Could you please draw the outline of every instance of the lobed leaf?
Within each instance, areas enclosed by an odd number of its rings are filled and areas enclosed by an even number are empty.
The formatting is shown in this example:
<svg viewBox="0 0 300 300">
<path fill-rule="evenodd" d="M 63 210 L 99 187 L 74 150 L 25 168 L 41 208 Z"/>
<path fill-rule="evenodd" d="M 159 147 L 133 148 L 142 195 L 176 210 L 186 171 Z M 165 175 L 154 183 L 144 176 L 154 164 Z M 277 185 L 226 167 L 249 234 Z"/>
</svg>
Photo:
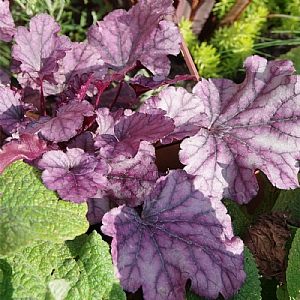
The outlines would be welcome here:
<svg viewBox="0 0 300 300">
<path fill-rule="evenodd" d="M 107 66 L 120 74 L 124 74 L 135 67 L 138 61 L 142 63 L 146 68 L 152 72 L 154 76 L 154 80 L 160 80 L 168 75 L 170 68 L 170 62 L 166 56 L 170 54 L 175 55 L 179 54 L 180 48 L 181 36 L 178 29 L 173 22 L 162 20 L 165 15 L 172 13 L 172 0 L 141 0 L 127 12 L 122 9 L 116 10 L 107 15 L 102 21 L 97 22 L 97 25 L 92 25 L 89 30 L 87 37 L 89 44 L 97 48 L 101 55 L 101 57 Z"/>
<path fill-rule="evenodd" d="M 76 101 L 72 101 L 66 105 L 60 107 L 57 113 L 57 116 L 46 121 L 41 121 L 40 131 L 42 135 L 46 140 L 60 142 L 67 141 L 76 135 L 78 130 L 82 127 L 85 116 L 92 116 L 94 113 L 92 105 L 84 100 L 80 102 Z"/>
<path fill-rule="evenodd" d="M 9 9 L 9 5 L 10 3 L 9 1 L 1 0 L 0 3 L 0 40 L 7 42 L 10 42 L 16 31 L 13 18 Z"/>
<path fill-rule="evenodd" d="M 125 206 L 115 208 L 104 215 L 101 229 L 103 233 L 113 237 L 112 246 L 112 256 L 115 268 L 115 275 L 125 290 L 133 292 L 142 286 L 145 300 L 154 299 L 184 299 L 186 281 L 191 278 L 191 290 L 203 297 L 216 298 L 220 292 L 226 298 L 235 295 L 245 280 L 245 274 L 243 270 L 243 244 L 241 240 L 233 235 L 230 219 L 221 201 L 212 201 L 194 188 L 192 177 L 187 175 L 183 170 L 176 170 L 159 179 L 153 192 L 145 198 L 143 210 L 140 217 L 133 208 Z"/>
<path fill-rule="evenodd" d="M 198 133 L 182 142 L 179 156 L 182 163 L 186 165 L 185 169 L 188 173 L 196 176 L 196 187 L 203 191 L 208 195 L 219 197 L 224 196 L 240 203 L 246 203 L 257 194 L 258 186 L 254 173 L 257 168 L 263 171 L 267 176 L 272 184 L 281 189 L 295 189 L 298 185 L 297 174 L 299 169 L 297 161 L 300 157 L 299 153 L 300 143 L 300 133 L 299 129 L 300 121 L 300 89 L 299 76 L 291 75 L 295 69 L 290 61 L 272 61 L 268 62 L 263 58 L 257 56 L 247 57 L 244 64 L 246 71 L 246 77 L 244 82 L 240 84 L 235 84 L 229 80 L 221 79 L 202 80 L 194 87 L 193 94 L 199 98 L 199 103 L 203 103 L 205 108 L 199 118 L 200 124 Z"/>
<path fill-rule="evenodd" d="M 62 29 L 61 28 L 50 15 L 44 14 L 39 14 L 31 19 L 29 25 L 29 31 L 26 27 L 20 26 L 18 27 L 14 39 L 16 43 L 12 49 L 12 55 L 14 59 L 20 62 L 20 70 L 29 74 L 31 78 L 41 79 L 45 76 L 48 75 L 52 76 L 56 71 L 57 73 L 59 67 L 58 60 L 63 58 L 66 54 L 66 51 L 71 50 L 71 43 L 68 37 L 64 35 L 58 36 L 58 32 Z M 53 78 L 51 79 L 53 84 L 57 81 Z"/>
<path fill-rule="evenodd" d="M 104 161 L 97 158 L 92 154 L 86 153 L 81 149 L 77 148 L 73 148 L 65 152 L 58 150 L 49 151 L 45 153 L 38 163 L 39 167 L 44 170 L 42 174 L 42 178 L 45 185 L 49 189 L 57 191 L 61 198 L 77 203 L 81 203 L 87 201 L 87 198 L 95 196 L 98 190 L 105 187 L 107 183 L 106 175 L 108 171 L 108 167 Z"/>
</svg>

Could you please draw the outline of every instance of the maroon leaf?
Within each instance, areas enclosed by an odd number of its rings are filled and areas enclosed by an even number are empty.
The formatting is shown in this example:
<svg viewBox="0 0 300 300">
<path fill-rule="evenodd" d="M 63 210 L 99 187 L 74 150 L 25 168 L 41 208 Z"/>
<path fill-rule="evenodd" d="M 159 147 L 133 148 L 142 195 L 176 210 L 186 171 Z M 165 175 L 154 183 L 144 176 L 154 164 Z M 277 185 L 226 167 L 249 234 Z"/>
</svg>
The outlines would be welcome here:
<svg viewBox="0 0 300 300">
<path fill-rule="evenodd" d="M 39 139 L 37 135 L 24 134 L 19 137 L 19 140 L 14 140 L 4 145 L 0 150 L 0 176 L 6 167 L 12 163 L 18 160 L 23 159 L 33 160 L 40 156 L 52 148 L 48 147 L 46 142 L 40 139 Z"/>
<path fill-rule="evenodd" d="M 104 215 L 102 228 L 103 233 L 113 237 L 112 248 L 112 256 L 115 268 L 115 275 L 119 280 L 124 289 L 130 292 L 135 292 L 141 285 L 145 300 L 153 299 L 158 300 L 163 299 L 178 300 L 185 299 L 185 287 L 187 279 L 191 279 L 191 290 L 203 297 L 216 298 L 220 292 L 226 298 L 234 296 L 245 280 L 245 274 L 243 270 L 243 242 L 238 238 L 233 236 L 230 219 L 223 204 L 219 201 L 213 202 L 193 187 L 193 179 L 182 170 L 171 171 L 168 176 L 160 178 L 154 191 L 146 198 L 141 216 L 132 208 L 124 206 L 113 209 Z"/>
<path fill-rule="evenodd" d="M 291 61 L 272 61 L 268 62 L 263 58 L 252 56 L 245 60 L 246 80 L 240 84 L 234 84 L 231 80 L 219 79 L 203 80 L 196 85 L 193 91 L 195 97 L 199 97 L 199 103 L 203 108 L 203 112 L 199 116 L 199 130 L 197 134 L 181 143 L 180 161 L 186 165 L 185 169 L 188 173 L 196 176 L 196 187 L 209 195 L 219 197 L 223 196 L 233 199 L 239 203 L 246 203 L 257 194 L 258 186 L 254 173 L 257 168 L 263 171 L 268 177 L 272 184 L 281 189 L 289 189 L 298 187 L 297 175 L 299 168 L 296 160 L 300 158 L 300 134 L 299 130 L 300 122 L 300 91 L 299 76 L 291 75 L 294 71 Z"/>
<path fill-rule="evenodd" d="M 158 80 L 165 78 L 168 74 L 170 69 L 170 62 L 166 56 L 170 54 L 175 55 L 179 54 L 181 37 L 178 29 L 173 22 L 162 20 L 165 15 L 173 12 L 171 0 L 155 0 L 151 1 L 141 0 L 127 12 L 124 10 L 116 10 L 112 12 L 96 25 L 91 26 L 87 36 L 88 42 L 100 51 L 101 57 L 108 67 L 116 71 L 120 74 L 124 74 L 129 70 L 135 67 L 138 60 L 149 70 L 155 75 L 153 79 Z"/>
</svg>

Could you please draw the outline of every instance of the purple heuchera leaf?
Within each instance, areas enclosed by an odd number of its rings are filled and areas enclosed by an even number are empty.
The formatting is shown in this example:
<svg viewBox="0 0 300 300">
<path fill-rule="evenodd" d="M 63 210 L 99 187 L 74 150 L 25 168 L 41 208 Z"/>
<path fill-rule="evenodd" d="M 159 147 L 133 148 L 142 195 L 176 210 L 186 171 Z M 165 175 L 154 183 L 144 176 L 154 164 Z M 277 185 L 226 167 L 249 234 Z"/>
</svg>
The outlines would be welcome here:
<svg viewBox="0 0 300 300">
<path fill-rule="evenodd" d="M 25 125 L 28 120 L 25 116 L 26 111 L 26 107 L 25 103 L 21 99 L 21 95 L 18 93 L 13 91 L 8 87 L 0 86 L 0 124 L 4 131 L 9 134 L 16 132 L 17 128 L 21 125 Z"/>
<path fill-rule="evenodd" d="M 145 300 L 178 300 L 185 299 L 185 287 L 187 279 L 191 279 L 191 290 L 203 297 L 216 298 L 220 292 L 226 298 L 235 295 L 243 283 L 246 277 L 243 268 L 243 242 L 238 238 L 233 236 L 230 217 L 226 213 L 226 209 L 220 201 L 212 201 L 193 187 L 193 179 L 182 170 L 171 171 L 166 177 L 160 178 L 154 191 L 145 198 L 144 206 L 141 216 L 132 208 L 125 206 L 115 208 L 104 215 L 102 230 L 104 234 L 113 237 L 111 252 L 115 268 L 115 275 L 119 280 L 124 289 L 130 292 L 135 292 L 141 285 Z"/>
<path fill-rule="evenodd" d="M 7 42 L 10 42 L 16 31 L 13 18 L 9 9 L 9 1 L 6 1 L 0 0 L 0 40 Z"/>
<path fill-rule="evenodd" d="M 66 54 L 66 51 L 71 50 L 71 43 L 68 37 L 64 35 L 58 36 L 58 32 L 62 29 L 61 28 L 52 17 L 46 14 L 39 14 L 31 19 L 29 25 L 29 30 L 25 27 L 19 26 L 14 38 L 16 43 L 12 49 L 12 55 L 14 59 L 21 62 L 20 67 L 19 65 L 21 71 L 29 74 L 31 78 L 41 79 L 48 75 L 47 80 L 52 83 L 56 83 L 57 79 L 52 75 L 59 70 L 58 60 L 63 58 Z"/>
<path fill-rule="evenodd" d="M 239 203 L 246 203 L 257 194 L 258 186 L 254 173 L 257 168 L 263 171 L 274 185 L 281 189 L 289 189 L 298 187 L 297 173 L 299 169 L 297 161 L 300 157 L 300 103 L 300 76 L 290 75 L 295 71 L 291 61 L 272 61 L 268 62 L 263 58 L 257 56 L 247 57 L 244 64 L 246 71 L 246 77 L 244 82 L 240 84 L 234 84 L 231 80 L 221 79 L 202 80 L 195 86 L 193 92 L 195 96 L 199 97 L 199 104 L 204 108 L 203 113 L 199 115 L 200 126 L 197 134 L 181 143 L 180 161 L 186 165 L 185 169 L 188 173 L 197 176 L 196 187 L 208 194 L 219 197 L 223 196 L 233 199 Z"/>
<path fill-rule="evenodd" d="M 44 138 L 48 140 L 53 141 L 59 142 L 66 141 L 73 137 L 77 134 L 77 130 L 81 128 L 84 120 L 84 116 L 92 116 L 94 113 L 92 105 L 88 101 L 83 100 L 82 102 L 73 101 L 66 105 L 61 107 L 58 111 L 57 116 L 42 124 L 40 131 Z"/>
<path fill-rule="evenodd" d="M 181 37 L 178 29 L 173 22 L 162 20 L 165 15 L 172 12 L 172 0 L 155 0 L 151 1 L 141 0 L 127 12 L 124 10 L 116 10 L 107 15 L 103 20 L 92 26 L 89 30 L 87 37 L 89 43 L 97 48 L 107 66 L 120 74 L 124 74 L 129 70 L 135 67 L 138 60 L 149 70 L 153 73 L 155 81 L 165 78 L 168 74 L 170 69 L 170 62 L 167 57 L 168 54 L 177 55 L 180 50 Z"/>
<path fill-rule="evenodd" d="M 12 163 L 18 160 L 22 159 L 33 160 L 37 158 L 43 154 L 51 149 L 44 140 L 39 139 L 37 135 L 24 134 L 19 137 L 19 140 L 13 140 L 4 145 L 0 150 L 0 176 L 6 167 Z"/>
<path fill-rule="evenodd" d="M 98 190 L 103 188 L 106 186 L 107 180 L 105 176 L 108 171 L 108 165 L 102 160 L 100 160 L 93 155 L 85 152 L 81 149 L 77 148 L 73 148 L 65 152 L 58 150 L 50 151 L 44 154 L 38 164 L 39 168 L 43 169 L 42 178 L 45 185 L 48 189 L 56 190 L 61 198 L 67 200 L 77 203 L 81 203 L 96 195 Z"/>
<path fill-rule="evenodd" d="M 112 159 L 107 160 L 111 170 L 107 176 L 108 180 L 108 184 L 105 191 L 107 195 L 119 205 L 124 204 L 135 207 L 143 203 L 144 197 L 151 192 L 158 178 L 158 172 L 157 167 L 155 164 L 155 151 L 153 146 L 146 142 L 141 142 L 137 153 L 132 159 L 122 155 L 117 156 Z"/>
<path fill-rule="evenodd" d="M 116 124 L 114 127 L 114 135 L 111 134 L 112 129 L 111 127 L 113 118 L 103 109 L 98 111 L 97 123 L 101 126 L 101 132 L 105 131 L 105 134 L 98 135 L 95 139 L 96 143 L 95 142 L 96 147 L 100 148 L 100 153 L 103 157 L 112 158 L 118 155 L 123 155 L 129 157 L 134 157 L 138 150 L 141 141 L 147 141 L 152 143 L 161 139 L 173 131 L 174 127 L 173 120 L 161 114 L 145 114 L 126 110 L 125 113 L 129 113 L 129 115 L 125 115 L 120 117 L 119 121 L 116 120 Z M 107 119 L 107 127 L 102 125 L 105 119 Z M 106 113 L 102 117 L 100 116 L 101 112 Z"/>
<path fill-rule="evenodd" d="M 10 84 L 10 76 L 7 74 L 9 73 L 7 73 L 1 69 L 0 70 L 0 86 L 2 85 L 6 86 Z"/>
<path fill-rule="evenodd" d="M 147 100 L 145 104 L 141 107 L 140 111 L 145 113 L 149 112 L 153 112 L 153 109 L 163 109 L 166 113 L 165 115 L 173 119 L 174 121 L 175 128 L 173 132 L 162 140 L 162 143 L 171 143 L 173 138 L 174 139 L 180 140 L 188 136 L 192 136 L 199 131 L 199 126 L 201 123 L 201 114 L 203 113 L 204 107 L 203 103 L 199 101 L 198 97 L 186 91 L 186 89 L 180 87 L 176 89 L 173 87 L 169 87 L 164 89 L 159 93 L 158 97 L 152 97 Z"/>
</svg>

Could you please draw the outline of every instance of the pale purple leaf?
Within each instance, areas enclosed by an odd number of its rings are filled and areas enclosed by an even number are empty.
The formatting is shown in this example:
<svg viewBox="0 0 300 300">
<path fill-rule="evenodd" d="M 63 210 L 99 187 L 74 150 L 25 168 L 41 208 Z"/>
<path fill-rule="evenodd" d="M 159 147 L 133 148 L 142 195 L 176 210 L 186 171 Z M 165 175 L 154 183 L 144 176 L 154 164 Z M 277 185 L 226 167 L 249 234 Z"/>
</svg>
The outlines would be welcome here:
<svg viewBox="0 0 300 300">
<path fill-rule="evenodd" d="M 173 131 L 174 127 L 173 120 L 161 114 L 150 114 L 134 112 L 127 110 L 126 111 L 129 115 L 122 116 L 118 122 L 116 119 L 116 124 L 114 127 L 114 135 L 111 131 L 112 119 L 109 115 L 104 118 L 98 115 L 98 124 L 103 124 L 103 120 L 108 120 L 107 123 L 108 128 L 105 134 L 98 135 L 95 139 L 95 146 L 100 148 L 100 155 L 107 158 L 112 158 L 118 155 L 123 155 L 129 157 L 134 157 L 138 150 L 141 141 L 147 141 L 152 143 L 161 139 Z M 104 131 L 103 127 L 100 131 Z"/>
<path fill-rule="evenodd" d="M 104 215 L 103 220 L 102 233 L 113 237 L 111 252 L 115 268 L 115 275 L 125 290 L 133 293 L 142 285 L 144 300 L 180 300 L 185 299 L 185 288 L 187 280 L 191 278 L 191 290 L 203 297 L 215 298 L 221 293 L 226 299 L 236 294 L 243 283 L 246 276 L 243 270 L 243 241 L 233 235 L 230 217 L 226 213 L 226 209 L 220 201 L 213 201 L 204 197 L 202 193 L 193 187 L 193 179 L 182 170 L 171 171 L 166 177 L 160 177 L 153 193 L 145 198 L 144 206 L 141 216 L 132 208 L 125 206 L 115 208 Z"/>
<path fill-rule="evenodd" d="M 71 46 L 72 46 L 71 50 L 66 52 L 66 56 L 61 60 L 61 64 L 63 65 L 64 71 L 66 75 L 66 83 L 73 79 L 76 75 L 80 76 L 85 73 L 88 74 L 93 72 L 93 78 L 94 80 L 103 78 L 104 75 L 107 74 L 107 67 L 104 66 L 104 63 L 100 56 L 99 52 L 93 47 L 87 43 L 83 42 L 79 43 L 74 41 Z"/>
<path fill-rule="evenodd" d="M 4 145 L 0 150 L 0 176 L 6 167 L 12 163 L 18 160 L 22 159 L 33 160 L 37 158 L 43 154 L 51 149 L 44 140 L 39 139 L 37 135 L 24 134 L 19 137 L 19 140 L 13 140 Z"/>
<path fill-rule="evenodd" d="M 0 124 L 3 129 L 6 133 L 10 134 L 16 131 L 21 124 L 25 125 L 27 120 L 28 120 L 25 116 L 26 110 L 25 103 L 21 99 L 21 95 L 18 93 L 13 91 L 8 87 L 0 86 Z"/>
<path fill-rule="evenodd" d="M 181 37 L 178 29 L 173 22 L 162 20 L 165 15 L 171 12 L 172 4 L 172 0 L 155 0 L 151 1 L 141 0 L 127 12 L 124 10 L 116 10 L 107 15 L 104 20 L 97 23 L 97 25 L 92 25 L 88 33 L 87 38 L 89 43 L 97 48 L 107 66 L 120 74 L 124 74 L 129 70 L 135 67 L 138 61 L 153 73 L 155 81 L 165 78 L 168 74 L 170 69 L 170 62 L 166 55 L 177 55 L 180 50 Z"/>
<path fill-rule="evenodd" d="M 20 61 L 21 63 L 20 67 L 21 71 L 28 73 L 34 78 L 42 78 L 47 75 L 53 75 L 54 72 L 58 71 L 59 66 L 57 61 L 66 55 L 66 51 L 71 50 L 71 43 L 68 37 L 63 35 L 58 36 L 58 32 L 62 29 L 61 28 L 52 17 L 46 14 L 39 14 L 31 19 L 29 25 L 29 31 L 26 27 L 20 26 L 17 30 L 14 39 L 16 43 L 13 47 L 12 52 L 13 59 Z M 52 82 L 56 81 L 53 77 Z M 51 80 L 47 79 L 50 83 Z"/>
<path fill-rule="evenodd" d="M 47 122 L 41 125 L 41 133 L 45 139 L 58 142 L 67 141 L 71 138 L 75 136 L 83 124 L 84 116 L 92 116 L 94 113 L 93 108 L 91 104 L 84 100 L 81 102 L 73 101 L 66 105 L 61 107 L 58 111 L 57 116 L 51 119 Z"/>
<path fill-rule="evenodd" d="M 16 31 L 13 18 L 9 9 L 9 2 L 10 1 L 0 0 L 0 40 L 7 42 L 10 42 Z"/>
<path fill-rule="evenodd" d="M 151 113 L 152 109 L 158 108 L 163 110 L 166 112 L 165 116 L 172 118 L 174 121 L 175 128 L 173 132 L 163 139 L 162 138 L 162 143 L 171 143 L 173 138 L 174 139 L 180 140 L 188 136 L 192 136 L 196 134 L 199 130 L 199 126 L 201 123 L 201 115 L 204 109 L 204 104 L 200 101 L 198 97 L 186 91 L 186 89 L 180 87 L 176 89 L 173 87 L 169 87 L 162 90 L 157 97 L 152 97 L 147 100 L 145 104 L 141 107 L 141 111 L 145 113 L 149 110 Z"/>
<path fill-rule="evenodd" d="M 297 173 L 299 169 L 297 161 L 300 157 L 300 76 L 290 75 L 295 71 L 291 61 L 273 61 L 267 62 L 264 58 L 253 56 L 246 59 L 244 65 L 246 69 L 246 77 L 244 82 L 240 84 L 234 84 L 231 80 L 219 79 L 203 80 L 196 85 L 193 91 L 194 95 L 199 98 L 199 105 L 204 107 L 203 113 L 199 117 L 200 124 L 199 131 L 196 135 L 183 141 L 181 145 L 180 161 L 186 165 L 185 170 L 197 177 L 196 187 L 210 195 L 219 197 L 223 196 L 233 199 L 239 203 L 246 203 L 257 194 L 258 186 L 254 173 L 257 168 L 263 171 L 274 185 L 281 189 L 292 189 L 298 187 Z"/>
<path fill-rule="evenodd" d="M 98 189 L 101 189 L 105 187 L 107 182 L 106 175 L 108 171 L 108 165 L 102 160 L 100 160 L 93 155 L 85 152 L 81 149 L 77 148 L 73 148 L 65 152 L 58 150 L 50 151 L 44 154 L 38 164 L 39 168 L 43 169 L 42 178 L 45 185 L 48 189 L 55 190 L 62 199 L 69 200 L 76 203 L 81 203 L 86 201 L 91 197 L 97 194 Z"/>
<path fill-rule="evenodd" d="M 158 172 L 157 167 L 155 164 L 155 152 L 153 146 L 146 142 L 141 142 L 139 149 L 135 157 L 131 158 L 121 155 L 107 161 L 111 170 L 107 176 L 108 180 L 108 184 L 105 191 L 107 195 L 119 205 L 125 204 L 133 207 L 142 204 L 146 195 L 150 193 L 153 188 L 158 177 Z"/>
</svg>

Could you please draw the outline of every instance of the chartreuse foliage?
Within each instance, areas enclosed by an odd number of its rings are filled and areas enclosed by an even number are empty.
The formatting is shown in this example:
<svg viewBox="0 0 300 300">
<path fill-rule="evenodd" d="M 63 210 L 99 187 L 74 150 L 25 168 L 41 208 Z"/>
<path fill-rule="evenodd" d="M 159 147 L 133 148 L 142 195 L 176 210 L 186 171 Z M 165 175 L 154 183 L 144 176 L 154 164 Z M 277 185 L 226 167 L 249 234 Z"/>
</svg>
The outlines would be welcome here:
<svg viewBox="0 0 300 300">
<path fill-rule="evenodd" d="M 85 216 L 87 209 L 86 204 L 76 205 L 69 202 L 59 200 L 56 193 L 47 189 L 41 181 L 41 171 L 20 161 L 17 161 L 8 167 L 0 178 L 0 191 L 1 195 L 0 200 L 0 255 L 9 255 L 32 243 L 37 240 L 57 242 L 62 242 L 68 239 L 72 239 L 86 231 L 89 225 Z"/>
<path fill-rule="evenodd" d="M 119 300 L 126 299 L 125 294 L 117 279 L 114 278 L 112 264 L 107 243 L 103 241 L 98 233 L 94 232 L 88 236 L 84 235 L 78 236 L 73 240 L 57 243 L 49 241 L 37 241 L 7 257 L 0 260 L 0 299 L 47 299 L 56 300 L 60 299 L 79 300 L 85 299 L 90 300 L 106 299 L 109 300 Z"/>
</svg>

